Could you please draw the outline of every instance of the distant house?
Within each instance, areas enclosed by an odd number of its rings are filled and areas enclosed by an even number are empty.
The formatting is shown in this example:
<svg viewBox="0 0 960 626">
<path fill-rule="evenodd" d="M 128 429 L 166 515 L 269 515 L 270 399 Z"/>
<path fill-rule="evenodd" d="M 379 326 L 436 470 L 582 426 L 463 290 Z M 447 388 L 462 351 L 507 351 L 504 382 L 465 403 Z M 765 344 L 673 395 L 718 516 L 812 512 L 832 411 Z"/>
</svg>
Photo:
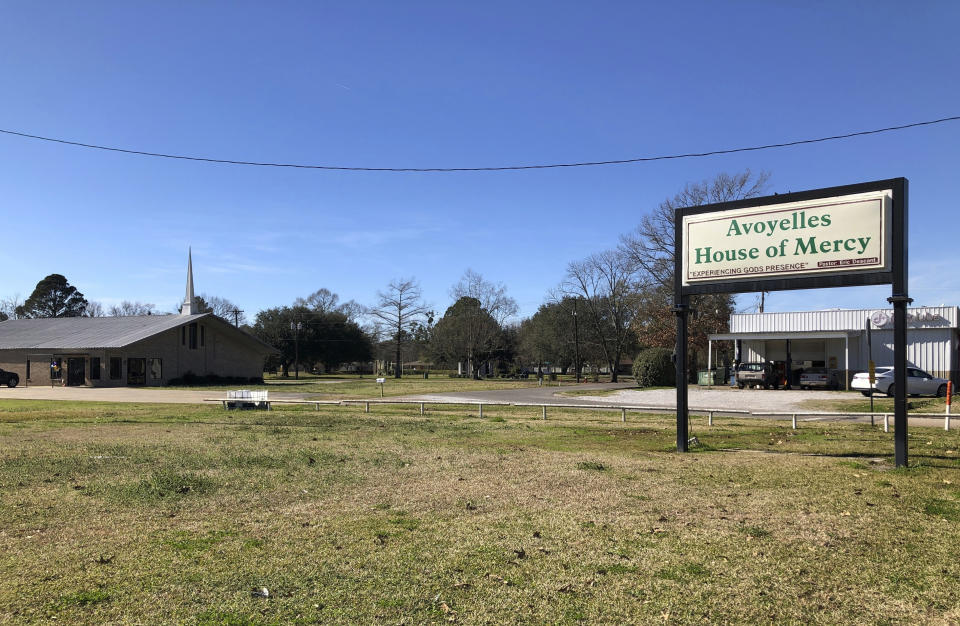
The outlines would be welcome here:
<svg viewBox="0 0 960 626">
<path fill-rule="evenodd" d="M 193 287 L 192 258 L 190 254 L 185 301 L 180 314 L 88 318 L 84 317 L 8 320 L 0 323 L 0 369 L 17 372 L 22 384 L 44 385 L 61 384 L 76 386 L 159 386 L 188 373 L 250 379 L 262 377 L 264 359 L 277 350 L 209 313 L 197 313 Z"/>
</svg>

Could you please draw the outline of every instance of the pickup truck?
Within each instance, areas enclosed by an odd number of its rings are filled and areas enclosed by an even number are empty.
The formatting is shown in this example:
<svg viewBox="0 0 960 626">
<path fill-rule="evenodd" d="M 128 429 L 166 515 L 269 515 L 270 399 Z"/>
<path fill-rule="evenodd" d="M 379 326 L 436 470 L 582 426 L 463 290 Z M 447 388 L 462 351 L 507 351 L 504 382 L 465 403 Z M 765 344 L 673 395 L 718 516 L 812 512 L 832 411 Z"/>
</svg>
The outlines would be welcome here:
<svg viewBox="0 0 960 626">
<path fill-rule="evenodd" d="M 772 387 L 775 389 L 779 386 L 779 381 L 770 363 L 757 362 L 755 363 L 741 363 L 736 374 L 736 381 L 738 388 L 743 389 L 748 386 L 760 385 L 765 389 Z"/>
</svg>

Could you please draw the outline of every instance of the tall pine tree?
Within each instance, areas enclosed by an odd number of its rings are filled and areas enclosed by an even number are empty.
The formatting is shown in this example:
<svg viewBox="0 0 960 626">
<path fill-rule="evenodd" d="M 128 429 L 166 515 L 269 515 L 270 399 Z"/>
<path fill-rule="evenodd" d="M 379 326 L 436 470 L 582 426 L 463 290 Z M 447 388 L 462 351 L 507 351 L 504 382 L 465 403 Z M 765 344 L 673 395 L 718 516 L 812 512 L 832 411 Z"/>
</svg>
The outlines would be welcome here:
<svg viewBox="0 0 960 626">
<path fill-rule="evenodd" d="M 45 318 L 78 317 L 83 316 L 88 303 L 83 294 L 70 284 L 64 276 L 59 274 L 51 274 L 40 281 L 28 299 L 17 310 L 17 314 L 22 317 L 33 318 Z"/>
</svg>

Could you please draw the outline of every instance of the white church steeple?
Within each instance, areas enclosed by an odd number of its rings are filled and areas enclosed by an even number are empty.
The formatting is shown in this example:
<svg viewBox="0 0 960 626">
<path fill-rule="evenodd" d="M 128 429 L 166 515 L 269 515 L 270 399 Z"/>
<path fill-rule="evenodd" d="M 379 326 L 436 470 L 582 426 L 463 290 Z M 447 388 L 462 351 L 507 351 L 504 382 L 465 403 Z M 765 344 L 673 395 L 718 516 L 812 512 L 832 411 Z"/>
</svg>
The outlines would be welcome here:
<svg viewBox="0 0 960 626">
<path fill-rule="evenodd" d="M 196 300 L 194 293 L 194 287 L 192 267 L 192 249 L 188 248 L 188 261 L 187 278 L 185 298 L 181 308 L 181 315 L 192 315 L 198 313 Z"/>
</svg>

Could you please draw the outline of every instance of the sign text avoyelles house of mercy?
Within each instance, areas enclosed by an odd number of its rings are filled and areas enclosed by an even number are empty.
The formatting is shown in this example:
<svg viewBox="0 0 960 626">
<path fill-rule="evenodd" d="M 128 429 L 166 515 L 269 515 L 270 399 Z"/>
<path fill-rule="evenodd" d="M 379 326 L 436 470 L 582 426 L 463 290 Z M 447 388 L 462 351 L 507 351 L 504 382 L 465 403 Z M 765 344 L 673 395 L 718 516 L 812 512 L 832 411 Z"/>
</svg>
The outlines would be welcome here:
<svg viewBox="0 0 960 626">
<path fill-rule="evenodd" d="M 831 273 L 850 273 L 890 271 L 890 224 L 892 208 L 892 192 L 887 190 L 852 195 L 683 216 L 683 243 L 682 256 L 684 285 L 775 277 L 780 278 Z"/>
</svg>

